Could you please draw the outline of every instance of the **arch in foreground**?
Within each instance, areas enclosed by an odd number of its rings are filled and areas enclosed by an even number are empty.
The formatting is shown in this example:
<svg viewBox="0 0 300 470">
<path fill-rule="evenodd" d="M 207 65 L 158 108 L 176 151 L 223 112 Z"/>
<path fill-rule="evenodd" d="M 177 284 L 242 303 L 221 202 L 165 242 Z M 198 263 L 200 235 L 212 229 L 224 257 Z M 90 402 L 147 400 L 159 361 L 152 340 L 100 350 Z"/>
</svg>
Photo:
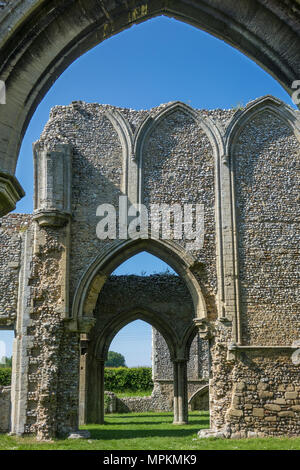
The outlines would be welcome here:
<svg viewBox="0 0 300 470">
<path fill-rule="evenodd" d="M 54 4 L 45 0 L 18 0 L 12 10 L 9 3 L 0 6 L 0 79 L 6 83 L 7 97 L 7 104 L 0 107 L 0 216 L 14 209 L 16 202 L 25 195 L 14 175 L 19 151 L 25 131 L 36 108 L 54 82 L 71 63 L 84 53 L 104 40 L 133 25 L 160 15 L 169 16 L 188 23 L 225 41 L 251 58 L 275 78 L 291 94 L 295 91 L 292 87 L 293 82 L 299 79 L 300 50 L 299 43 L 299 3 L 295 0 L 280 6 L 276 0 L 272 0 L 267 3 L 263 0 L 244 0 L 238 4 L 233 0 L 222 2 L 217 0 L 188 2 L 184 0 L 151 0 L 147 2 L 136 0 L 130 3 L 123 1 L 117 3 L 108 1 L 104 3 L 93 0 L 71 0 L 67 2 Z"/>
</svg>

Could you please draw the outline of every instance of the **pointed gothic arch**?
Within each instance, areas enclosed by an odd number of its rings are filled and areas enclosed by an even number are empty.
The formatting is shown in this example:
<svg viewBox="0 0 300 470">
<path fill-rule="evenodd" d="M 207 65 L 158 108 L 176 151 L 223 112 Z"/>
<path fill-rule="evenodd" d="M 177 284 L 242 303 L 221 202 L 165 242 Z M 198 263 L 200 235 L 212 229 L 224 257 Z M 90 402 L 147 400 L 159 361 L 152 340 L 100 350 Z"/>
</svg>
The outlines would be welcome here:
<svg viewBox="0 0 300 470">
<path fill-rule="evenodd" d="M 72 309 L 72 317 L 68 319 L 69 323 L 70 329 L 84 329 L 86 323 L 90 328 L 89 320 L 93 319 L 93 314 L 99 294 L 109 275 L 121 264 L 126 260 L 138 253 L 145 251 L 161 259 L 171 266 L 182 278 L 185 282 L 190 292 L 194 306 L 195 318 L 206 320 L 207 312 L 205 300 L 200 286 L 198 281 L 193 273 L 193 267 L 197 260 L 190 254 L 185 251 L 178 243 L 168 240 L 162 240 L 137 238 L 123 241 L 117 240 L 99 254 L 83 275 L 77 287 L 74 297 Z"/>
<path fill-rule="evenodd" d="M 59 2 L 54 4 L 46 0 L 18 0 L 12 9 L 9 3 L 3 5 L 0 17 L 0 78 L 6 83 L 7 97 L 7 105 L 0 107 L 0 214 L 4 215 L 15 207 L 16 202 L 23 197 L 24 193 L 14 176 L 20 146 L 30 120 L 37 106 L 55 81 L 68 66 L 80 56 L 109 37 L 133 25 L 160 15 L 166 15 L 188 23 L 225 41 L 247 55 L 278 80 L 291 95 L 294 91 L 292 85 L 294 81 L 299 79 L 299 38 L 297 32 L 297 21 L 298 3 L 293 0 L 293 6 L 289 11 L 287 6 L 280 8 L 275 0 L 269 1 L 267 6 L 263 0 L 243 0 L 241 7 L 237 8 L 236 1 L 219 2 L 214 0 L 206 1 L 164 0 L 143 2 L 137 0 L 129 4 L 125 1 L 104 3 L 95 0 Z"/>
<path fill-rule="evenodd" d="M 234 147 L 238 139 L 240 134 L 249 121 L 253 119 L 261 113 L 268 112 L 285 122 L 291 129 L 300 142 L 300 123 L 299 112 L 295 112 L 291 107 L 287 105 L 282 101 L 270 95 L 266 95 L 251 102 L 242 110 L 237 111 L 226 128 L 225 139 L 225 144 L 226 154 L 231 155 L 234 153 Z"/>
</svg>

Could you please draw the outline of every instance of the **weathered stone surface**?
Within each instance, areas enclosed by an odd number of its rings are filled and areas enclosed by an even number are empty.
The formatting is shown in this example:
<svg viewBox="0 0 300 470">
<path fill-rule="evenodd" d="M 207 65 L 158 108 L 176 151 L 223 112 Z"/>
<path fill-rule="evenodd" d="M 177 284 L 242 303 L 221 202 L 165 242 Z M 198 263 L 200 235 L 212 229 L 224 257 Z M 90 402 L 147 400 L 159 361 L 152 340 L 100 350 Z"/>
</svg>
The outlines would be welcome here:
<svg viewBox="0 0 300 470">
<path fill-rule="evenodd" d="M 297 398 L 298 398 L 298 392 L 286 392 L 285 394 L 285 398 L 289 400 L 293 400 Z"/>
<path fill-rule="evenodd" d="M 78 431 L 74 432 L 76 433 L 71 433 L 68 437 L 68 439 L 89 439 L 91 436 L 90 432 L 86 430 L 82 430 Z"/>
<path fill-rule="evenodd" d="M 2 325 L 16 328 L 13 394 L 13 433 L 35 433 L 42 439 L 76 431 L 78 424 L 78 388 L 84 398 L 89 387 L 88 379 L 94 375 L 97 386 L 92 415 L 103 419 L 104 362 L 111 340 L 123 325 L 138 318 L 148 321 L 163 335 L 168 345 L 175 374 L 164 384 L 166 397 L 170 401 L 172 386 L 176 422 L 186 420 L 188 399 L 187 381 L 207 380 L 208 367 L 194 360 L 187 366 L 189 346 L 198 331 L 209 339 L 210 373 L 209 379 L 211 422 L 212 429 L 227 436 L 254 432 L 260 435 L 299 435 L 299 415 L 291 406 L 297 406 L 300 388 L 299 364 L 291 359 L 299 340 L 299 305 L 296 301 L 299 275 L 299 232 L 295 222 L 299 209 L 296 168 L 299 157 L 299 115 L 275 98 L 265 97 L 248 104 L 243 110 L 193 110 L 182 103 L 172 102 L 147 111 L 137 111 L 81 102 L 55 107 L 37 145 L 37 158 L 49 163 L 47 177 L 37 174 L 37 181 L 46 181 L 48 186 L 40 199 L 36 193 L 37 208 L 51 223 L 29 220 L 26 231 L 11 230 L 10 224 L 17 215 L 4 218 L 1 236 L 1 273 L 4 277 L 1 285 L 0 314 Z M 125 194 L 134 203 L 203 204 L 205 227 L 203 248 L 190 249 L 189 240 L 158 240 L 148 239 L 124 240 L 98 239 L 96 231 L 98 222 L 97 207 L 105 202 L 118 207 L 119 197 Z M 152 290 L 150 310 L 146 285 L 149 280 L 127 278 L 122 289 L 109 275 L 124 260 L 144 250 L 160 257 L 178 271 L 179 277 L 171 285 L 160 276 Z M 67 164 L 63 179 L 69 191 L 50 183 L 58 176 L 55 157 Z M 69 209 L 72 214 L 63 224 L 54 223 L 57 212 Z M 70 149 L 64 156 L 56 156 L 60 146 Z M 281 411 L 268 410 L 265 405 L 282 405 Z M 36 165 L 36 171 L 41 174 L 45 165 Z M 85 398 L 79 403 L 85 412 Z M 67 178 L 67 167 L 72 178 Z"/>
<path fill-rule="evenodd" d="M 253 408 L 253 416 L 258 417 L 263 417 L 265 412 L 264 413 L 264 409 L 262 408 Z"/>
<path fill-rule="evenodd" d="M 264 408 L 267 410 L 272 411 L 281 411 L 281 406 L 280 406 L 276 404 L 267 404 L 265 406 L 264 404 Z"/>
<path fill-rule="evenodd" d="M 0 385 L 0 433 L 8 433 L 10 430 L 10 426 L 11 406 L 11 387 L 1 387 Z"/>
</svg>

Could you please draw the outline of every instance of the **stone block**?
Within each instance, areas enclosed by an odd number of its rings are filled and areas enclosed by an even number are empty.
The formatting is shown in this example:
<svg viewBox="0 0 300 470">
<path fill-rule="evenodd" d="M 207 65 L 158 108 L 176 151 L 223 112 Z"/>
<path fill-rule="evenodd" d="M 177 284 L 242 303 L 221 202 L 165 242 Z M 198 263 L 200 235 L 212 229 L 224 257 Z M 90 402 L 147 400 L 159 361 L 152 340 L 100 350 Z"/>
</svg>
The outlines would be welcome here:
<svg viewBox="0 0 300 470">
<path fill-rule="evenodd" d="M 268 416 L 264 418 L 265 421 L 272 422 L 276 422 L 277 420 L 277 416 Z"/>
<path fill-rule="evenodd" d="M 278 416 L 283 417 L 294 417 L 295 415 L 296 414 L 292 411 L 282 411 L 278 413 Z"/>
<path fill-rule="evenodd" d="M 239 405 L 241 401 L 241 397 L 234 395 L 232 400 L 232 404 L 235 405 Z"/>
<path fill-rule="evenodd" d="M 277 412 L 277 411 L 281 411 L 281 406 L 277 404 L 265 404 L 264 407 L 267 410 Z"/>
<path fill-rule="evenodd" d="M 293 411 L 300 412 L 300 405 L 295 405 L 291 406 L 291 408 Z"/>
<path fill-rule="evenodd" d="M 244 407 L 246 410 L 249 410 L 253 408 L 253 405 L 251 404 L 245 404 Z"/>
<path fill-rule="evenodd" d="M 297 399 L 298 395 L 298 392 L 294 391 L 289 391 L 291 392 L 286 392 L 285 394 L 285 398 L 288 400 L 292 400 Z"/>
<path fill-rule="evenodd" d="M 246 386 L 245 382 L 239 382 L 235 384 L 235 390 L 239 392 L 243 392 L 241 391 L 245 390 Z"/>
<path fill-rule="evenodd" d="M 259 382 L 257 386 L 257 390 L 260 391 L 264 391 L 268 389 L 268 384 L 264 382 Z"/>
<path fill-rule="evenodd" d="M 262 408 L 253 408 L 253 416 L 258 417 L 264 417 L 264 409 Z"/>
<path fill-rule="evenodd" d="M 235 417 L 242 417 L 243 415 L 243 411 L 241 410 L 239 410 L 231 408 L 229 411 L 229 415 Z"/>
<path fill-rule="evenodd" d="M 263 391 L 259 392 L 259 397 L 262 398 L 273 398 L 274 394 L 273 392 L 267 391 Z"/>
<path fill-rule="evenodd" d="M 277 398 L 274 400 L 274 404 L 275 403 L 279 405 L 285 405 L 287 403 L 285 399 L 283 398 Z"/>
</svg>

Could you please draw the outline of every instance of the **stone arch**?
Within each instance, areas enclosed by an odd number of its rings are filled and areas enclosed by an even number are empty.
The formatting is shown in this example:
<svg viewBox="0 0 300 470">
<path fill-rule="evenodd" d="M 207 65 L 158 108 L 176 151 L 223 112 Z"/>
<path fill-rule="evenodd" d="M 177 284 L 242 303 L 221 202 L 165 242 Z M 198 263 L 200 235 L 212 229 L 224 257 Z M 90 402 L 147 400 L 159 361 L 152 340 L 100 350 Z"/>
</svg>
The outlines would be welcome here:
<svg viewBox="0 0 300 470">
<path fill-rule="evenodd" d="M 191 345 L 195 337 L 199 331 L 199 329 L 195 326 L 191 326 L 191 327 L 187 329 L 182 340 L 182 348 L 184 352 L 184 356 L 188 359 L 189 359 Z"/>
<path fill-rule="evenodd" d="M 251 296 L 247 273 L 251 273 L 251 282 L 255 282 L 257 274 L 255 266 L 251 267 L 250 262 L 246 260 L 246 249 L 249 249 L 248 254 L 260 251 L 261 264 L 263 264 L 262 254 L 268 239 L 268 211 L 264 209 L 268 203 L 268 179 L 274 174 L 274 170 L 279 162 L 275 161 L 276 150 L 269 153 L 269 149 L 274 139 L 273 134 L 274 128 L 278 130 L 278 138 L 283 135 L 288 139 L 287 134 L 294 140 L 295 149 L 299 149 L 300 135 L 300 125 L 299 112 L 295 111 L 280 100 L 271 96 L 267 95 L 251 102 L 244 109 L 236 112 L 226 130 L 226 152 L 227 160 L 226 164 L 230 172 L 230 183 L 232 214 L 232 220 L 234 231 L 233 244 L 234 268 L 237 275 L 235 281 L 237 314 L 236 337 L 237 344 L 246 344 L 251 341 L 249 329 L 249 324 L 258 320 L 253 313 L 249 314 L 245 305 L 251 303 L 248 296 Z M 289 199 L 285 206 L 284 213 L 287 215 L 293 196 L 297 207 L 295 191 L 296 187 L 296 175 L 294 171 L 294 184 L 291 176 L 287 185 L 285 176 L 281 177 L 283 183 L 278 185 L 275 171 L 275 178 L 272 182 L 277 189 L 276 193 L 284 197 L 283 188 L 289 195 Z M 286 139 L 287 148 L 284 153 L 285 159 L 281 154 L 282 175 L 284 175 L 284 167 L 296 162 L 295 155 L 290 159 L 288 140 Z M 280 209 L 279 199 L 274 198 L 272 203 L 277 206 L 277 215 L 278 231 L 282 230 L 280 223 L 283 213 Z M 265 173 L 260 169 L 264 164 L 268 165 L 268 175 L 267 179 L 255 178 L 255 174 Z M 251 141 L 242 141 L 252 125 L 254 130 Z M 255 218 L 250 215 L 251 211 L 256 213 L 260 219 L 260 230 L 257 229 Z M 256 242 L 251 242 L 250 227 L 252 231 L 257 231 Z M 263 203 L 257 201 L 255 194 L 264 194 Z M 269 249 L 269 256 L 275 256 L 276 252 L 273 247 Z M 261 306 L 259 300 L 256 304 L 256 312 L 260 312 Z M 289 279 L 291 283 L 292 275 L 292 263 L 290 263 Z M 277 342 L 283 331 L 283 327 L 276 334 Z M 259 341 L 266 341 L 267 335 L 266 331 Z M 273 270 L 272 280 L 276 284 L 276 274 Z M 263 139 L 259 139 L 260 129 L 264 134 Z M 275 293 L 272 298 L 275 305 Z M 261 293 L 264 285 L 260 284 Z M 251 159 L 249 159 L 250 153 L 250 148 L 252 153 Z M 267 272 L 272 273 L 271 266 Z M 264 298 L 268 297 L 265 290 Z M 275 128 L 272 120 L 276 122 Z M 255 149 L 251 148 L 255 144 Z M 263 187 L 265 192 L 261 192 Z"/>
<path fill-rule="evenodd" d="M 171 266 L 182 278 L 186 283 L 192 297 L 194 308 L 196 318 L 204 320 L 207 318 L 207 312 L 205 300 L 198 282 L 194 275 L 192 270 L 196 260 L 193 256 L 185 251 L 180 245 L 173 241 L 167 240 L 162 240 L 137 238 L 132 240 L 117 241 L 108 248 L 102 251 L 88 268 L 80 281 L 75 293 L 72 310 L 72 318 L 69 320 L 71 329 L 85 330 L 85 323 L 90 327 L 89 320 L 93 319 L 93 314 L 99 294 L 105 282 L 110 274 L 121 264 L 126 260 L 138 253 L 145 251 L 158 257 Z"/>
<path fill-rule="evenodd" d="M 280 100 L 270 95 L 266 95 L 251 102 L 242 110 L 235 113 L 226 130 L 225 137 L 225 151 L 228 156 L 234 153 L 234 147 L 241 133 L 248 122 L 256 117 L 259 113 L 269 112 L 282 120 L 287 124 L 288 124 L 298 140 L 300 141 L 300 120 L 298 114 L 290 107 Z"/>
<path fill-rule="evenodd" d="M 183 0 L 141 2 L 136 0 L 130 5 L 126 2 L 104 4 L 95 0 L 80 1 L 76 0 L 66 2 L 62 5 L 51 2 L 34 0 L 30 1 L 19 0 L 12 10 L 9 3 L 3 6 L 0 21 L 0 59 L 0 78 L 6 82 L 7 105 L 0 108 L 1 198 L 1 214 L 3 215 L 13 209 L 16 202 L 24 195 L 14 176 L 19 149 L 28 124 L 38 104 L 54 82 L 73 61 L 100 42 L 134 24 L 162 14 L 189 23 L 214 35 L 240 50 L 260 65 L 279 81 L 291 95 L 294 91 L 291 87 L 294 80 L 299 79 L 299 39 L 296 31 L 298 4 L 293 2 L 294 10 L 287 7 L 279 8 L 275 0 L 270 1 L 266 7 L 263 1 L 244 0 L 238 8 L 234 0 L 226 2 L 208 1 L 187 2 Z"/>
<path fill-rule="evenodd" d="M 210 385 L 206 384 L 199 389 L 189 398 L 188 403 L 189 406 L 192 411 L 195 409 L 193 405 L 193 404 L 197 399 L 206 395 L 209 395 L 209 386 Z"/>
<path fill-rule="evenodd" d="M 222 141 L 221 132 L 213 121 L 209 118 L 203 118 L 198 114 L 196 110 L 184 103 L 179 101 L 175 101 L 170 103 L 162 109 L 154 116 L 149 115 L 140 125 L 137 130 L 134 148 L 136 157 L 139 162 L 142 158 L 144 145 L 150 132 L 164 119 L 174 113 L 179 111 L 191 118 L 202 128 L 207 135 L 213 148 L 217 151 Z"/>
<path fill-rule="evenodd" d="M 81 354 L 80 409 L 80 422 L 98 422 L 103 423 L 104 417 L 104 365 L 111 342 L 120 329 L 129 323 L 137 319 L 144 320 L 160 332 L 166 343 L 170 354 L 171 368 L 174 372 L 174 379 L 173 383 L 174 391 L 174 422 L 181 424 L 188 421 L 187 384 L 187 359 L 183 353 L 182 339 L 186 330 L 193 326 L 194 312 L 192 301 L 186 285 L 183 291 L 179 289 L 180 294 L 166 288 L 166 294 L 162 293 L 158 287 L 150 283 L 150 291 L 145 288 L 144 282 L 129 284 L 122 288 L 122 275 L 120 283 L 115 284 L 116 290 L 114 290 L 114 284 L 106 283 L 106 289 L 100 290 L 94 315 L 95 323 L 94 327 L 90 330 L 88 335 L 82 335 L 83 345 L 87 346 Z M 185 295 L 189 297 L 188 307 L 183 307 Z M 177 289 L 179 283 L 184 284 L 184 282 L 178 278 L 176 282 Z M 145 290 L 146 296 L 142 297 Z M 173 292 L 175 297 L 169 294 Z"/>
<path fill-rule="evenodd" d="M 250 121 L 254 119 L 259 115 L 266 112 L 270 113 L 288 125 L 299 141 L 300 139 L 300 121 L 297 112 L 280 100 L 269 95 L 266 95 L 251 102 L 243 109 L 236 112 L 229 123 L 224 134 L 224 154 L 222 158 L 223 169 L 227 173 L 226 180 L 226 189 L 227 197 L 231 207 L 231 218 L 227 220 L 226 224 L 232 226 L 232 245 L 231 249 L 232 263 L 232 273 L 239 273 L 239 267 L 238 238 L 237 236 L 238 230 L 237 225 L 238 223 L 236 211 L 236 191 L 235 184 L 236 176 L 234 170 L 235 155 L 240 135 Z M 234 323 L 234 339 L 238 344 L 242 344 L 242 328 L 240 290 L 240 285 L 239 276 L 233 274 L 233 284 L 235 292 L 235 312 L 233 313 Z"/>
<path fill-rule="evenodd" d="M 134 139 L 132 131 L 128 122 L 122 115 L 122 114 L 115 109 L 112 109 L 105 112 L 107 117 L 110 121 L 118 134 L 121 143 L 123 154 L 123 169 L 122 173 L 123 177 L 121 189 L 123 193 L 128 193 L 128 184 L 129 162 L 132 157 L 133 149 L 133 139 Z"/>
<path fill-rule="evenodd" d="M 142 320 L 148 323 L 159 331 L 167 343 L 171 357 L 175 358 L 177 353 L 179 340 L 176 333 L 173 328 L 161 319 L 159 313 L 148 308 L 147 310 L 137 307 L 135 309 L 123 312 L 106 325 L 97 340 L 94 353 L 96 357 L 106 358 L 110 345 L 113 339 L 118 333 L 120 330 L 130 323 L 136 320 Z"/>
<path fill-rule="evenodd" d="M 224 153 L 223 148 L 223 140 L 221 131 L 215 123 L 209 118 L 202 118 L 198 112 L 184 103 L 179 101 L 175 101 L 170 103 L 162 109 L 154 116 L 149 115 L 140 125 L 136 132 L 134 147 L 134 154 L 138 169 L 137 182 L 138 180 L 138 201 L 143 202 L 143 162 L 144 150 L 151 132 L 160 125 L 162 121 L 178 111 L 189 117 L 202 129 L 210 142 L 215 163 L 215 167 L 217 170 L 219 164 L 220 156 Z"/>
</svg>

